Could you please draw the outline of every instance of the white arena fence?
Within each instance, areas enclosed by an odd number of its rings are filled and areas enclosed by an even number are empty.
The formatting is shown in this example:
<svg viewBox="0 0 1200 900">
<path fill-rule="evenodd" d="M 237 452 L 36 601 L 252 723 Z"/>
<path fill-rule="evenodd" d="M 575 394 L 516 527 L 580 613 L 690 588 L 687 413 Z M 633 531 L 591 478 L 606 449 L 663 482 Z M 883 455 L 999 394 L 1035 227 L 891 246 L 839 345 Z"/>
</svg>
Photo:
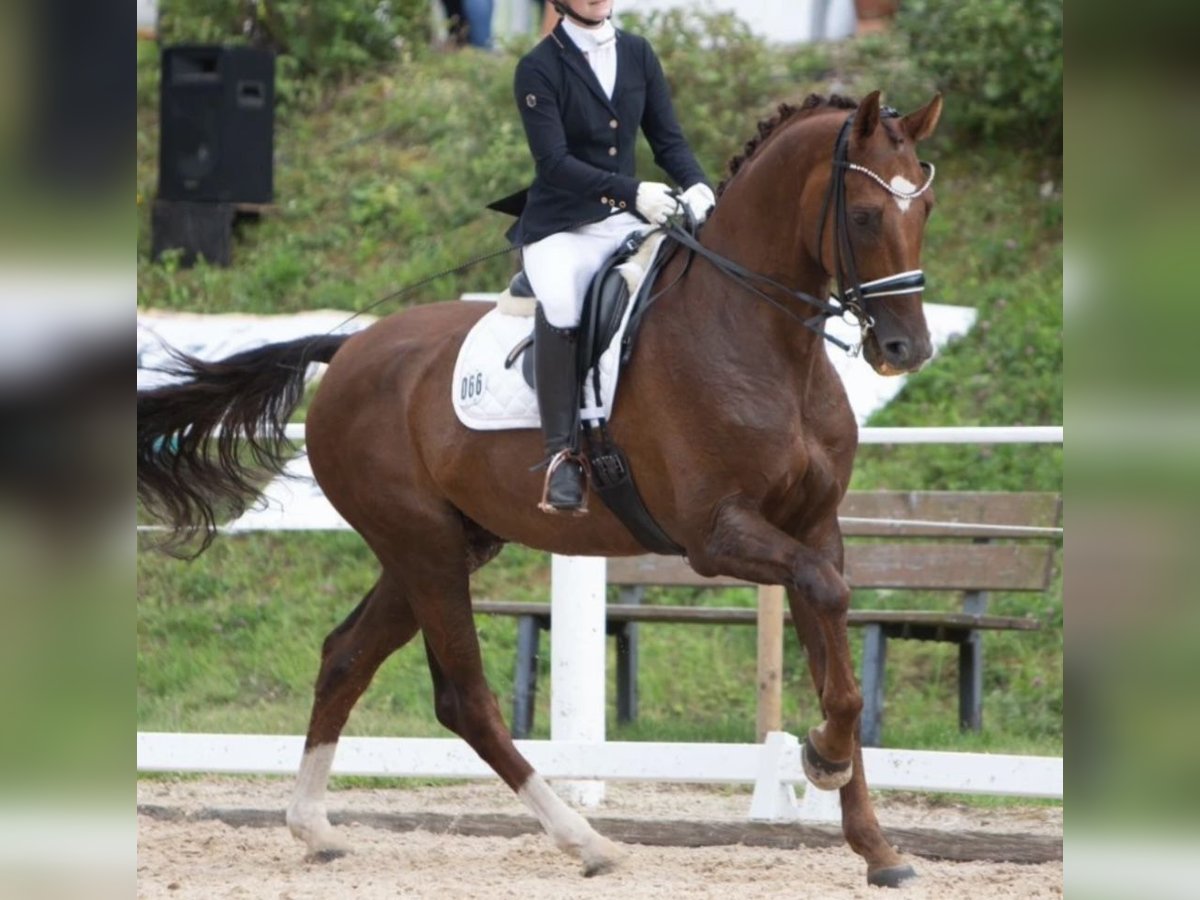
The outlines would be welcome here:
<svg viewBox="0 0 1200 900">
<path fill-rule="evenodd" d="M 646 781 L 670 783 L 754 784 L 748 818 L 763 821 L 826 821 L 840 817 L 837 793 L 810 789 L 798 803 L 794 786 L 807 784 L 802 768 L 800 741 L 789 733 L 771 732 L 763 744 L 630 742 L 542 740 L 516 741 L 517 747 L 545 778 L 561 780 Z M 875 789 L 968 793 L 1062 799 L 1063 765 L 1062 758 L 864 748 L 866 780 Z M 298 769 L 305 739 L 300 736 L 137 733 L 137 771 L 293 775 Z M 460 739 L 344 737 L 339 741 L 332 771 L 335 775 L 488 779 L 498 776 Z"/>
<path fill-rule="evenodd" d="M 605 561 L 601 558 L 552 558 L 551 705 L 551 741 L 517 741 L 517 745 L 544 777 L 566 781 L 559 788 L 578 804 L 595 805 L 604 797 L 604 780 L 697 783 L 754 784 L 749 818 L 766 821 L 830 821 L 840 817 L 838 793 L 807 789 L 798 803 L 794 786 L 807 784 L 800 761 L 801 743 L 791 733 L 771 732 L 763 744 L 615 742 L 605 741 Z M 873 789 L 968 793 L 1059 799 L 1063 798 L 1063 759 L 1059 757 L 864 748 L 866 778 Z M 138 772 L 181 772 L 295 774 L 305 742 L 302 736 L 137 733 Z M 346 737 L 339 742 L 333 774 L 384 777 L 492 778 L 493 772 L 462 740 Z M 860 443 L 1063 443 L 1062 427 L 861 428 Z M 339 530 L 347 527 L 321 497 L 325 509 L 314 512 L 312 503 L 300 503 L 299 522 L 284 507 L 263 526 L 240 527 L 234 522 L 227 530 Z M 303 441 L 303 425 L 288 426 L 288 438 Z"/>
</svg>

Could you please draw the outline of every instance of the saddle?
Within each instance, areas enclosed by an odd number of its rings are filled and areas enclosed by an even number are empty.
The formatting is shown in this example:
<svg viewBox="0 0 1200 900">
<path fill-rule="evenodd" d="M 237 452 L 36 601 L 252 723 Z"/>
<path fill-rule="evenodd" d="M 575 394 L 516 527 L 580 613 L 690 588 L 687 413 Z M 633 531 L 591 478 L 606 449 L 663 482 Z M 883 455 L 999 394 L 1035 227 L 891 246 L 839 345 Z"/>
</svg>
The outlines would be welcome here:
<svg viewBox="0 0 1200 900">
<path fill-rule="evenodd" d="M 591 281 L 582 310 L 577 343 L 576 378 L 581 384 L 589 372 L 593 371 L 616 335 L 630 303 L 635 307 L 622 340 L 621 364 L 627 363 L 642 317 L 638 313 L 645 303 L 658 273 L 672 255 L 675 246 L 664 246 L 647 268 L 637 296 L 631 299 L 628 281 L 621 270 L 639 250 L 647 237 L 646 232 L 632 232 L 603 263 Z M 515 274 L 508 285 L 507 294 L 515 302 L 510 305 L 510 311 L 531 315 L 536 298 L 531 284 L 523 269 Z M 536 387 L 532 353 L 527 352 L 535 342 L 531 335 L 513 348 L 506 360 L 505 366 L 510 368 L 520 359 L 522 376 L 531 388 Z"/>
<path fill-rule="evenodd" d="M 582 310 L 577 347 L 576 371 L 570 374 L 580 388 L 582 406 L 589 410 L 581 424 L 593 489 L 642 545 L 651 552 L 670 555 L 683 555 L 685 551 L 664 532 L 647 510 L 633 480 L 626 455 L 610 438 L 600 396 L 599 361 L 620 329 L 629 306 L 633 304 L 622 340 L 620 364 L 627 362 L 655 279 L 678 245 L 663 246 L 647 266 L 636 297 L 631 298 L 629 283 L 622 270 L 645 242 L 646 232 L 632 232 L 601 266 L 592 280 Z M 531 314 L 536 300 L 529 278 L 521 270 L 511 280 L 500 308 L 507 304 L 509 312 Z M 520 357 L 522 377 L 531 388 L 535 388 L 533 345 L 532 334 L 520 342 L 507 356 L 504 366 L 511 368 Z M 588 374 L 594 375 L 589 385 Z"/>
</svg>

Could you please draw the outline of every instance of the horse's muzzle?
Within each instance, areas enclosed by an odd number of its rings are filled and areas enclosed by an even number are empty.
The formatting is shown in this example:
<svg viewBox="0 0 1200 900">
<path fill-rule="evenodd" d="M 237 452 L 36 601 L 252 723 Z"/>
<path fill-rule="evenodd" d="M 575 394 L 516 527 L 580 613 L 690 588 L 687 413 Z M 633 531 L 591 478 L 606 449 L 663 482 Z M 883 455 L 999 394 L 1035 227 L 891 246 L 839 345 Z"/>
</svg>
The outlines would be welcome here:
<svg viewBox="0 0 1200 900">
<path fill-rule="evenodd" d="M 872 329 L 863 343 L 863 356 L 875 371 L 882 375 L 891 376 L 918 371 L 932 355 L 932 345 L 927 332 L 919 336 L 913 336 L 901 333 L 885 335 L 879 334 L 877 329 Z"/>
</svg>

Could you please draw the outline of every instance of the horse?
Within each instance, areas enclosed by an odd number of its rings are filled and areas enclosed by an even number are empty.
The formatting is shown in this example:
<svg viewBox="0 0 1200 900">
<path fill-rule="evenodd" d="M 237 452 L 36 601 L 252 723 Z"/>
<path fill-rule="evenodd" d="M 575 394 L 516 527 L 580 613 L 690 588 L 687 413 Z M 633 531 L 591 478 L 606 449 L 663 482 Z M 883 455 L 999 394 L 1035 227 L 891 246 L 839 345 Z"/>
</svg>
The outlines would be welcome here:
<svg viewBox="0 0 1200 900">
<path fill-rule="evenodd" d="M 857 728 L 862 702 L 846 636 L 849 601 L 837 509 L 850 480 L 857 444 L 857 424 L 824 345 L 824 319 L 811 306 L 839 296 L 859 316 L 864 360 L 883 375 L 915 371 L 931 356 L 919 264 L 924 227 L 933 204 L 931 165 L 917 161 L 916 144 L 933 134 L 942 110 L 941 95 L 905 117 L 881 105 L 878 90 L 858 103 L 836 95 L 781 105 L 736 158 L 698 242 L 708 253 L 767 279 L 759 289 L 729 281 L 715 264 L 678 254 L 660 272 L 655 289 L 666 288 L 648 310 L 620 384 L 609 428 L 630 461 L 646 507 L 698 574 L 783 585 L 825 719 L 807 732 L 801 756 L 807 777 L 817 788 L 840 791 L 844 838 L 866 862 L 869 885 L 897 886 L 917 873 L 883 836 L 869 798 Z M 353 336 L 328 335 L 268 345 L 214 363 L 179 356 L 175 368 L 182 382 L 138 394 L 138 487 L 143 506 L 185 537 L 211 542 L 216 521 L 259 498 L 262 469 L 279 472 L 292 452 L 283 428 L 302 396 L 308 363 L 329 363 L 307 413 L 307 450 L 313 473 L 328 499 L 369 545 L 382 568 L 376 583 L 324 641 L 302 761 L 285 821 L 318 859 L 349 849 L 326 815 L 325 792 L 337 742 L 352 708 L 388 656 L 422 634 L 439 722 L 466 741 L 524 802 L 559 848 L 578 859 L 586 876 L 617 867 L 623 851 L 559 798 L 516 748 L 484 676 L 468 579 L 509 541 L 564 555 L 619 556 L 645 552 L 612 512 L 597 503 L 584 518 L 555 517 L 538 510 L 540 435 L 534 430 L 474 432 L 459 424 L 449 402 L 455 356 L 467 332 L 491 305 L 456 301 L 416 306 L 388 316 Z"/>
</svg>

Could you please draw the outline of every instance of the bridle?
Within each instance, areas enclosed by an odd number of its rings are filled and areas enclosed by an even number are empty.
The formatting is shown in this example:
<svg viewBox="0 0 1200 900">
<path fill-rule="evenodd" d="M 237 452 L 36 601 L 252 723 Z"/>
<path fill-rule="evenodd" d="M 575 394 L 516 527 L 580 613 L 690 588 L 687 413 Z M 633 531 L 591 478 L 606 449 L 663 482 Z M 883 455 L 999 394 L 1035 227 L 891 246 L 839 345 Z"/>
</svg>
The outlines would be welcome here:
<svg viewBox="0 0 1200 900">
<path fill-rule="evenodd" d="M 922 292 L 925 284 L 923 270 L 916 269 L 865 282 L 860 282 L 849 234 L 845 193 L 845 175 L 852 170 L 870 178 L 895 197 L 906 200 L 916 199 L 926 192 L 934 180 L 935 168 L 931 163 L 920 162 L 922 169 L 928 173 L 925 183 L 911 192 L 898 189 L 867 167 L 848 161 L 849 133 L 855 117 L 852 112 L 841 128 L 835 143 L 830 184 L 823 203 L 817 248 L 822 248 L 826 222 L 832 208 L 834 223 L 834 267 L 838 290 L 828 300 L 788 287 L 769 277 L 748 269 L 702 245 L 696 237 L 698 228 L 686 206 L 682 204 L 685 225 L 670 223 L 661 229 L 693 255 L 700 256 L 744 289 L 770 304 L 845 352 L 856 355 L 876 319 L 865 307 L 868 300 Z M 862 337 L 858 345 L 851 345 L 828 333 L 824 324 L 826 319 L 834 317 L 844 318 L 853 315 L 860 327 Z M 806 318 L 760 289 L 759 284 L 771 287 L 789 297 L 816 308 L 816 314 Z M 672 283 L 648 299 L 636 313 L 643 314 L 650 304 L 681 279 L 690 264 L 691 259 Z M 880 110 L 883 117 L 896 117 L 900 114 L 888 106 Z"/>
<path fill-rule="evenodd" d="M 832 178 L 823 203 L 817 245 L 818 254 L 823 246 L 825 226 L 832 206 L 834 222 L 834 271 L 838 289 L 836 296 L 846 310 L 858 320 L 864 339 L 875 323 L 875 317 L 867 310 L 867 301 L 877 298 L 917 293 L 924 291 L 925 279 L 922 269 L 914 269 L 866 282 L 860 280 L 848 225 L 845 180 L 846 173 L 852 171 L 864 174 L 893 196 L 902 200 L 914 200 L 926 192 L 934 181 L 936 170 L 932 163 L 920 162 L 921 169 L 928 173 L 925 182 L 913 191 L 904 191 L 892 185 L 867 167 L 848 161 L 849 134 L 856 116 L 852 112 L 842 126 L 835 143 Z M 900 114 L 892 107 L 883 107 L 880 111 L 881 118 L 896 118 Z"/>
</svg>

